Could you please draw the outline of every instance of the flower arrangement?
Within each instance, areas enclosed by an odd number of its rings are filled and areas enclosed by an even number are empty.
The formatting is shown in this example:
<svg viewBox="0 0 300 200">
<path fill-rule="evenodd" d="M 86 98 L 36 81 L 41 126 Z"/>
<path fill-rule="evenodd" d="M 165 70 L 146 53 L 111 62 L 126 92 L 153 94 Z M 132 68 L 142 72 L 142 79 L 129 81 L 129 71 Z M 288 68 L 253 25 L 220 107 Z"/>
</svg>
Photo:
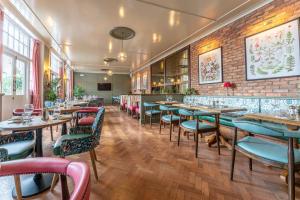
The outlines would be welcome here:
<svg viewBox="0 0 300 200">
<path fill-rule="evenodd" d="M 223 87 L 226 88 L 226 96 L 228 96 L 228 90 L 230 87 L 233 91 L 235 87 L 235 84 L 230 82 L 224 82 Z"/>
</svg>

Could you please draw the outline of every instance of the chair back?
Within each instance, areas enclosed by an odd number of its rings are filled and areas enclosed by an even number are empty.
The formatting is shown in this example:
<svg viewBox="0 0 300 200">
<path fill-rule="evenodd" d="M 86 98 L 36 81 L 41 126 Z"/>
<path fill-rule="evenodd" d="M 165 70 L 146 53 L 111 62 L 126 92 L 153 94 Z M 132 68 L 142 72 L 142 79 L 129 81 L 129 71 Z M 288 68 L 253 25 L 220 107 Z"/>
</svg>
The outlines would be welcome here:
<svg viewBox="0 0 300 200">
<path fill-rule="evenodd" d="M 277 126 L 273 126 L 270 124 L 265 124 L 259 121 L 250 119 L 241 118 L 237 118 L 232 121 L 235 127 L 239 128 L 241 130 L 254 134 L 270 136 L 275 137 L 284 137 L 284 130 L 281 128 Z"/>
<path fill-rule="evenodd" d="M 160 105 L 159 108 L 161 111 L 168 111 L 169 110 L 169 106 L 164 105 Z"/>
<path fill-rule="evenodd" d="M 36 173 L 52 173 L 64 175 L 71 177 L 74 183 L 74 188 L 72 193 L 69 199 L 72 200 L 88 200 L 90 195 L 90 171 L 88 167 L 85 163 L 69 161 L 65 159 L 57 158 L 46 157 L 42 158 L 32 158 L 13 161 L 5 162 L 1 164 L 0 176 L 5 176 Z M 63 193 L 67 191 L 62 191 Z"/>
<path fill-rule="evenodd" d="M 93 134 L 97 139 L 98 142 L 100 139 L 103 123 L 104 119 L 105 109 L 104 107 L 101 107 L 98 112 L 95 119 L 93 124 L 92 127 Z"/>
<path fill-rule="evenodd" d="M 157 104 L 145 102 L 143 104 L 144 107 L 149 107 L 147 108 L 157 106 Z"/>
<path fill-rule="evenodd" d="M 194 112 L 186 109 L 179 109 L 178 111 L 179 115 L 186 116 L 194 116 Z"/>
</svg>

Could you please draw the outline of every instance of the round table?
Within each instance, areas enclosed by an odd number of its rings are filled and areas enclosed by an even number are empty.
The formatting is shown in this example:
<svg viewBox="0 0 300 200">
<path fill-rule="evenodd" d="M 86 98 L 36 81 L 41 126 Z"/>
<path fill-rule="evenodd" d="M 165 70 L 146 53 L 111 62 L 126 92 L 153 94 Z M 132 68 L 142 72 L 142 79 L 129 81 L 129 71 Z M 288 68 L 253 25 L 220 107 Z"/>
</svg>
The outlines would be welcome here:
<svg viewBox="0 0 300 200">
<path fill-rule="evenodd" d="M 62 135 L 67 134 L 66 123 L 72 120 L 71 115 L 61 115 L 59 120 L 54 120 L 50 119 L 44 122 L 40 116 L 32 118 L 31 122 L 27 123 L 15 123 L 9 120 L 0 122 L 0 131 L 36 131 L 36 146 L 35 144 L 36 157 L 43 157 L 42 140 L 42 132 L 43 128 L 62 124 L 66 128 L 62 128 Z M 30 175 L 25 177 L 21 179 L 22 197 L 25 198 L 30 197 L 40 193 L 50 188 L 53 175 L 51 174 L 36 174 L 34 175 Z M 13 193 L 13 197 L 16 197 L 16 193 L 14 188 Z"/>
</svg>

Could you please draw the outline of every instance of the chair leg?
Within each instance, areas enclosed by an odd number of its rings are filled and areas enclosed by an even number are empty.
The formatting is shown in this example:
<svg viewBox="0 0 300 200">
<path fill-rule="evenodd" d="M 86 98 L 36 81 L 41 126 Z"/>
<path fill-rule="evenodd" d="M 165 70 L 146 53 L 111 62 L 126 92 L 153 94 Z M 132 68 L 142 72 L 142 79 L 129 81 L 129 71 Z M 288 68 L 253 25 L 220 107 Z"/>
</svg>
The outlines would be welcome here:
<svg viewBox="0 0 300 200">
<path fill-rule="evenodd" d="M 95 161 L 98 161 L 97 156 L 94 148 L 93 150 L 92 150 L 94 155 Z"/>
<path fill-rule="evenodd" d="M 91 161 L 94 173 L 96 179 L 98 182 L 98 175 L 96 166 L 95 159 L 93 154 L 93 150 L 91 150 L 90 153 Z"/>
<path fill-rule="evenodd" d="M 180 139 L 181 131 L 181 127 L 179 126 L 178 139 L 178 145 L 179 147 Z"/>
<path fill-rule="evenodd" d="M 66 175 L 59 175 L 60 177 L 61 182 L 62 198 L 64 200 L 68 200 L 70 197 L 68 188 L 67 179 Z"/>
<path fill-rule="evenodd" d="M 50 128 L 51 140 L 51 141 L 55 140 L 53 138 L 53 129 L 51 125 Z"/>
<path fill-rule="evenodd" d="M 196 146 L 195 153 L 195 157 L 198 158 L 198 143 L 199 137 L 198 133 L 194 133 L 196 134 Z"/>
<path fill-rule="evenodd" d="M 236 152 L 235 147 L 237 136 L 237 128 L 235 128 L 233 141 L 232 142 L 232 153 L 231 168 L 230 179 L 232 182 L 233 178 L 234 168 L 235 164 L 235 160 Z"/>
<path fill-rule="evenodd" d="M 294 165 L 294 146 L 293 138 L 289 138 L 288 145 L 288 188 L 289 200 L 294 200 L 295 198 L 295 182 Z"/>
<path fill-rule="evenodd" d="M 220 155 L 220 133 L 217 129 L 216 135 L 217 145 L 218 151 L 218 155 Z"/>
<path fill-rule="evenodd" d="M 161 134 L 162 125 L 162 121 L 160 119 L 160 121 L 159 134 Z"/>
<path fill-rule="evenodd" d="M 172 128 L 173 124 L 171 122 L 170 125 L 170 134 L 169 132 L 170 136 L 170 141 L 172 141 Z"/>
<path fill-rule="evenodd" d="M 150 117 L 150 126 L 152 129 L 152 114 Z"/>
<path fill-rule="evenodd" d="M 249 158 L 249 170 L 252 171 L 252 160 L 253 159 Z"/>
<path fill-rule="evenodd" d="M 59 179 L 59 175 L 58 174 L 54 174 L 54 176 L 53 176 L 51 185 L 50 190 L 51 192 L 55 190 L 54 189 Z"/>
<path fill-rule="evenodd" d="M 16 190 L 17 200 L 22 200 L 22 193 L 21 189 L 20 176 L 18 175 L 14 175 L 15 188 Z"/>
</svg>

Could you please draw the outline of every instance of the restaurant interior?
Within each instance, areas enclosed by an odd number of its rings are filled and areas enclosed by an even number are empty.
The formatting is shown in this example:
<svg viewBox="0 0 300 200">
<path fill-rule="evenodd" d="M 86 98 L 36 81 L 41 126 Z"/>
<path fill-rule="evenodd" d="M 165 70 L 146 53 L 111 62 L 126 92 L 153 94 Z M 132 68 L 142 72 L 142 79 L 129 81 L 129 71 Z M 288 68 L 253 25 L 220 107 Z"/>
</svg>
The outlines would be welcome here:
<svg viewBox="0 0 300 200">
<path fill-rule="evenodd" d="M 0 0 L 0 200 L 16 199 L 127 200 L 225 200 L 256 199 L 263 200 L 300 199 L 300 7 L 299 0 L 146 0 L 87 0 L 83 1 L 65 0 Z"/>
</svg>

